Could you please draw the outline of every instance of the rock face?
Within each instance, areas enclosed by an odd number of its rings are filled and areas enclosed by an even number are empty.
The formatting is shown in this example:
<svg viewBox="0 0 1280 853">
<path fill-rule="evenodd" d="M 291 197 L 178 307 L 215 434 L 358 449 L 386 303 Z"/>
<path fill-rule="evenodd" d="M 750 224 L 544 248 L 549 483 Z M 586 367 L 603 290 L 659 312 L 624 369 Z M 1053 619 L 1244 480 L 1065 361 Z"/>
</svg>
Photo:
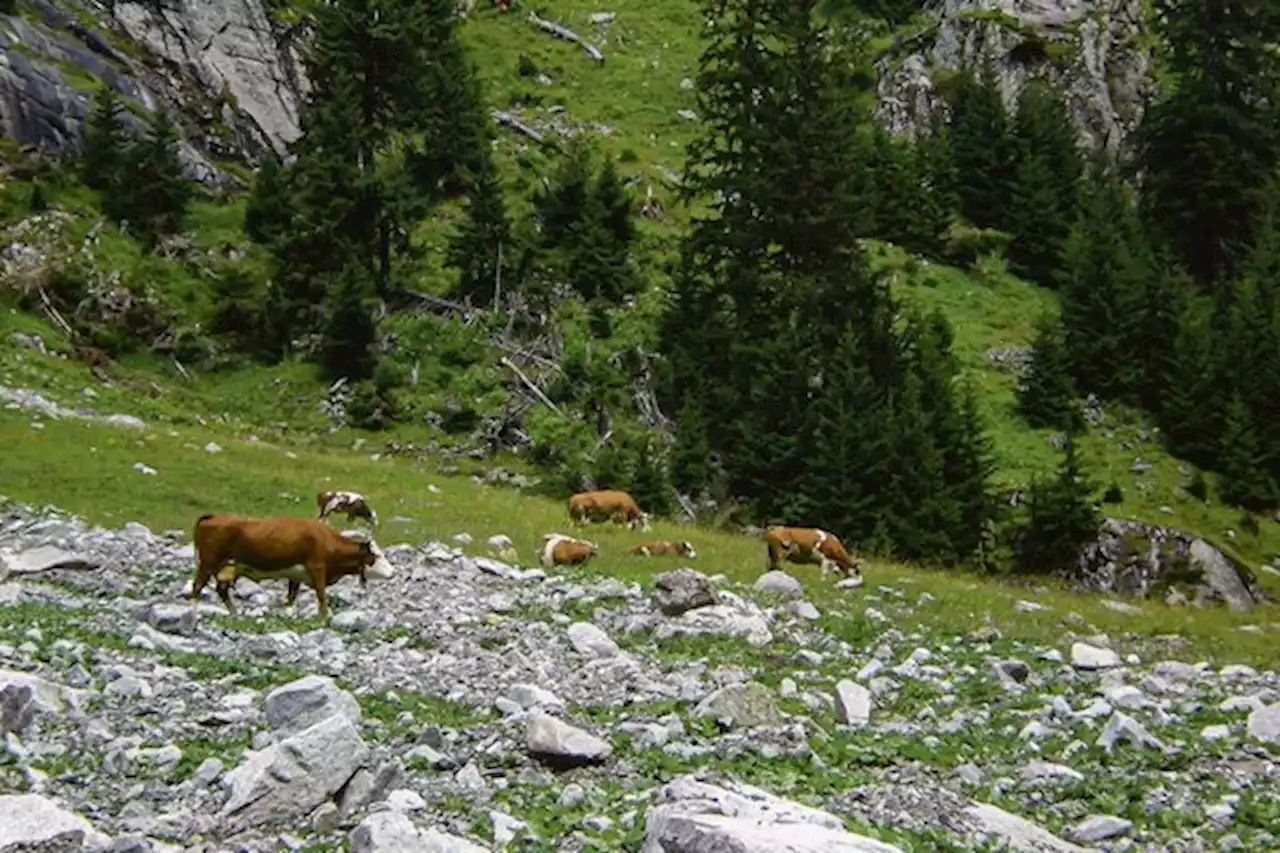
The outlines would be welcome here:
<svg viewBox="0 0 1280 853">
<path fill-rule="evenodd" d="M 1171 529 L 1129 520 L 1109 518 L 1103 524 L 1098 539 L 1083 550 L 1070 580 L 1084 590 L 1112 592 L 1144 598 L 1185 587 L 1195 604 L 1222 602 L 1237 612 L 1248 612 L 1265 599 L 1253 573 L 1205 541 Z"/>
<path fill-rule="evenodd" d="M 103 849 L 112 842 L 82 817 L 67 811 L 44 797 L 33 794 L 0 795 L 0 853 L 23 853 L 39 851 L 58 853 L 85 850 Z"/>
<path fill-rule="evenodd" d="M 171 4 L 115 3 L 113 13 L 71 0 L 28 0 L 39 18 L 0 17 L 0 132 L 21 144 L 58 157 L 80 149 L 86 116 L 96 81 L 112 87 L 123 99 L 147 110 L 166 109 L 181 127 L 185 138 L 180 151 L 187 177 L 214 187 L 228 183 L 232 178 L 212 164 L 219 159 L 256 164 L 267 150 L 280 150 L 299 134 L 297 108 L 308 87 L 288 38 L 276 32 L 258 0 L 207 3 L 185 0 Z M 140 134 L 145 123 L 127 111 L 123 118 L 129 131 Z"/>
<path fill-rule="evenodd" d="M 923 127 L 940 104 L 936 86 L 938 75 L 990 62 L 1006 105 L 1012 110 L 1026 82 L 1041 74 L 1063 94 L 1082 140 L 1088 147 L 1121 148 L 1140 119 L 1144 95 L 1148 87 L 1148 57 L 1137 45 L 1142 29 L 1142 0 L 934 0 L 928 4 L 931 21 L 919 35 L 902 41 L 898 48 L 881 62 L 878 69 L 878 119 L 892 132 L 910 134 Z"/>
</svg>

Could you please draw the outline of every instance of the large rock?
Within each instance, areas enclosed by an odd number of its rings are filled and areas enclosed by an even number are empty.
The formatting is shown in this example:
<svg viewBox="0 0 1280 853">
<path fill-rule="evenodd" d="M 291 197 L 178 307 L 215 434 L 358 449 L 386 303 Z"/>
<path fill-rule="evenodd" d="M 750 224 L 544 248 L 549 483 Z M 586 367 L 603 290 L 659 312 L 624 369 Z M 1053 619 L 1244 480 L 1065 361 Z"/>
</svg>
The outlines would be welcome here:
<svg viewBox="0 0 1280 853">
<path fill-rule="evenodd" d="M 767 620 L 757 605 L 730 592 L 718 593 L 720 603 L 689 610 L 674 618 L 664 620 L 655 626 L 653 633 L 656 638 L 663 639 L 679 636 L 696 636 L 705 635 L 741 637 L 750 645 L 758 648 L 766 645 L 774 639 Z"/>
<path fill-rule="evenodd" d="M 726 718 L 732 720 L 735 726 L 746 728 L 781 724 L 784 719 L 769 689 L 756 681 L 726 686 L 708 695 L 695 709 L 695 716 L 700 717 Z"/>
<path fill-rule="evenodd" d="M 42 545 L 37 547 L 16 553 L 0 553 L 0 570 L 5 570 L 13 574 L 36 574 L 57 569 L 78 570 L 91 570 L 99 568 L 99 562 L 85 555 L 69 552 L 51 545 Z"/>
<path fill-rule="evenodd" d="M 269 825 L 291 825 L 323 803 L 332 799 L 367 761 L 370 751 L 351 721 L 341 714 L 332 716 L 264 750 L 249 753 L 240 765 L 226 775 L 223 783 L 231 792 L 218 815 L 234 830 Z"/>
<path fill-rule="evenodd" d="M 609 743 L 585 731 L 540 711 L 535 710 L 530 714 L 526 732 L 526 746 L 531 755 L 550 765 L 564 767 L 600 763 L 611 755 L 612 747 Z"/>
<path fill-rule="evenodd" d="M 350 853 L 488 853 L 486 848 L 467 840 L 430 829 L 419 829 L 404 813 L 397 811 L 381 811 L 369 816 L 349 834 Z"/>
<path fill-rule="evenodd" d="M 1247 722 L 1247 729 L 1250 736 L 1259 741 L 1269 744 L 1280 744 L 1280 702 L 1256 709 L 1250 713 Z"/>
<path fill-rule="evenodd" d="M 757 787 L 734 783 L 721 786 L 706 783 L 693 776 L 682 776 L 661 788 L 647 812 L 645 844 L 640 853 L 814 853 L 902 853 L 900 848 L 846 831 L 840 819 L 829 813 L 778 798 Z"/>
<path fill-rule="evenodd" d="M 0 795 L 0 853 L 80 853 L 84 851 L 105 851 L 111 844 L 111 839 L 94 828 L 92 824 L 81 816 L 65 810 L 47 798 L 34 794 Z"/>
<path fill-rule="evenodd" d="M 1097 539 L 1083 549 L 1065 579 L 1080 589 L 1141 597 L 1160 595 L 1167 589 L 1185 589 L 1200 604 L 1224 602 L 1236 612 L 1248 612 L 1265 598 L 1252 572 L 1204 540 L 1174 529 L 1123 519 L 1108 518 L 1101 527 Z"/>
<path fill-rule="evenodd" d="M 11 696 L 16 696 L 18 691 L 26 687 L 30 692 L 30 707 L 35 711 L 58 714 L 77 709 L 87 694 L 86 691 L 65 687 L 29 673 L 0 669 L 0 690 L 12 689 Z M 16 705 L 16 699 L 10 699 Z"/>
<path fill-rule="evenodd" d="M 361 720 L 361 712 L 357 701 L 352 694 L 339 688 L 331 678 L 314 675 L 309 675 L 272 690 L 266 697 L 265 710 L 268 723 L 272 729 L 285 733 L 299 732 L 333 715 L 343 716 L 354 724 Z"/>
<path fill-rule="evenodd" d="M 719 603 L 719 596 L 706 576 L 689 568 L 685 567 L 674 571 L 664 573 L 656 577 L 654 583 L 654 601 L 663 614 L 674 617 L 694 609 L 712 606 Z"/>
<path fill-rule="evenodd" d="M 879 62 L 877 119 L 893 133 L 912 134 L 928 126 L 929 118 L 942 107 L 934 81 L 943 73 L 990 63 L 1004 101 L 1012 112 L 1026 83 L 1041 75 L 1063 94 L 1081 140 L 1091 148 L 1121 149 L 1140 120 L 1150 84 L 1147 54 L 1141 47 L 1143 0 L 935 0 L 927 5 L 938 26 L 918 33 Z"/>
</svg>

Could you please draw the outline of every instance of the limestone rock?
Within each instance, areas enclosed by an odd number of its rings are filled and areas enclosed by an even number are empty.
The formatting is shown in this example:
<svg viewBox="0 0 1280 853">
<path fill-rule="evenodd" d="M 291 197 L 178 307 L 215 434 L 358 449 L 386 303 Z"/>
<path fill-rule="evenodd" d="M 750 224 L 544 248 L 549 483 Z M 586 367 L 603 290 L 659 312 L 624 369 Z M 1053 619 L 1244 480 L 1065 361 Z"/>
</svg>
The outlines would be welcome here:
<svg viewBox="0 0 1280 853">
<path fill-rule="evenodd" d="M 81 816 L 65 810 L 47 798 L 36 794 L 0 795 L 0 853 L 78 853 L 83 850 L 104 850 L 111 842 L 110 838 L 95 829 L 91 823 Z"/>
<path fill-rule="evenodd" d="M 290 824 L 330 799 L 343 788 L 368 758 L 369 749 L 350 720 L 340 714 L 327 717 L 320 722 L 262 751 L 250 752 L 240 765 L 225 775 L 224 784 L 230 792 L 218 816 L 234 827 L 245 828 L 277 824 Z"/>
<path fill-rule="evenodd" d="M 848 832 L 837 816 L 776 797 L 757 787 L 734 783 L 722 786 L 706 783 L 693 776 L 681 776 L 660 789 L 647 813 L 645 843 L 640 853 L 714 853 L 719 850 L 740 853 L 902 853 L 898 847 Z"/>
<path fill-rule="evenodd" d="M 730 718 L 736 727 L 748 728 L 765 725 L 777 725 L 784 720 L 775 702 L 771 690 L 755 681 L 725 686 L 707 696 L 694 710 L 695 717 Z"/>
<path fill-rule="evenodd" d="M 265 697 L 266 718 L 271 728 L 286 734 L 303 730 L 334 715 L 339 715 L 357 724 L 361 718 L 360 708 L 354 696 L 338 687 L 332 679 L 324 676 L 309 675 L 273 690 Z"/>
</svg>

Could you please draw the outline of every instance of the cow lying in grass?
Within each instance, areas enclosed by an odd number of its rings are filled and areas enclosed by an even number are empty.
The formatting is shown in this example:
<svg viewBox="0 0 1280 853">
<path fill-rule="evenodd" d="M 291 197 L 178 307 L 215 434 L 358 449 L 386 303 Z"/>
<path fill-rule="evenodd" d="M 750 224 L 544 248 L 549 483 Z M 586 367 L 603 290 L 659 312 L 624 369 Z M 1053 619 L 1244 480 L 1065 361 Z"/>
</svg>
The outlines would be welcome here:
<svg viewBox="0 0 1280 853">
<path fill-rule="evenodd" d="M 558 533 L 544 534 L 539 554 L 541 565 L 548 567 L 562 565 L 582 565 L 598 553 L 598 547 L 595 543 L 577 539 Z"/>
<path fill-rule="evenodd" d="M 303 583 L 314 589 L 320 616 L 327 619 L 329 613 L 325 589 L 347 575 L 358 575 L 363 586 L 369 579 L 384 580 L 394 576 L 394 568 L 368 535 L 354 531 L 338 532 L 320 520 L 291 517 L 264 518 L 208 514 L 196 521 L 193 538 L 197 564 L 191 594 L 193 606 L 209 581 L 216 578 L 216 591 L 230 614 L 236 614 L 229 592 L 239 576 L 257 581 L 283 579 L 288 581 L 287 606 L 292 606 Z"/>
<path fill-rule="evenodd" d="M 820 564 L 823 577 L 830 570 L 837 570 L 849 577 L 861 579 L 861 561 L 849 554 L 835 535 L 817 528 L 803 528 L 779 526 L 771 526 L 764 531 L 763 537 L 767 546 L 769 570 L 781 570 L 783 560 L 796 564 Z"/>
<path fill-rule="evenodd" d="M 647 557 L 656 556 L 683 556 L 692 559 L 696 559 L 697 555 L 692 543 L 686 540 L 679 542 L 664 540 L 656 540 L 637 545 L 628 552 L 634 555 Z"/>
<path fill-rule="evenodd" d="M 375 526 L 377 522 L 376 513 L 372 510 L 364 496 L 358 493 L 349 491 L 322 491 L 317 494 L 318 517 L 321 521 L 334 512 L 340 512 L 346 514 L 349 519 L 363 518 Z"/>
<path fill-rule="evenodd" d="M 625 522 L 629 529 L 639 528 L 643 530 L 649 530 L 649 516 L 642 512 L 633 497 L 625 491 L 613 490 L 602 490 L 575 494 L 568 500 L 568 512 L 571 520 L 577 524 L 583 524 L 589 521 L 606 521 Z"/>
</svg>

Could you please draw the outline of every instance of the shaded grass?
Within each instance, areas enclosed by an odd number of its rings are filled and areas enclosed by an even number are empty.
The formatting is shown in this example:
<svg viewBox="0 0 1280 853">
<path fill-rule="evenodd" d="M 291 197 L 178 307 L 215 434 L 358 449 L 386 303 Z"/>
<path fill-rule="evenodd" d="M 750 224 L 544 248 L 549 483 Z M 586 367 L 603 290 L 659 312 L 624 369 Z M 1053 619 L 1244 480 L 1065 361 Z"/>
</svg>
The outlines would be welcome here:
<svg viewBox="0 0 1280 853">
<path fill-rule="evenodd" d="M 142 434 L 80 422 L 46 422 L 43 429 L 33 430 L 29 416 L 0 411 L 0 446 L 6 448 L 0 470 L 0 493 L 30 504 L 55 503 L 93 522 L 115 527 L 136 519 L 157 530 L 189 529 L 199 514 L 216 511 L 262 514 L 311 515 L 310 496 L 322 486 L 356 489 L 368 495 L 379 511 L 382 543 L 444 540 L 463 531 L 473 536 L 472 552 L 482 553 L 486 538 L 502 532 L 512 538 L 525 565 L 534 564 L 537 545 L 544 533 L 570 530 L 563 503 L 434 473 L 423 463 L 371 458 L 351 451 L 310 449 L 265 441 L 244 441 L 214 430 L 178 426 L 154 428 Z M 1246 618 L 1223 609 L 1172 609 L 1155 602 L 1137 602 L 1141 615 L 1120 614 L 1107 609 L 1097 597 L 1076 593 L 1048 581 L 1032 589 L 977 575 L 871 562 L 864 590 L 836 591 L 810 567 L 794 569 L 825 614 L 823 628 L 864 649 L 870 630 L 864 610 L 872 605 L 900 629 L 940 638 L 957 637 L 994 625 L 1009 639 L 1063 648 L 1068 631 L 1109 633 L 1121 647 L 1152 644 L 1167 656 L 1191 660 L 1208 658 L 1274 668 L 1280 658 L 1275 607 L 1266 606 Z M 758 541 L 742 536 L 657 521 L 648 535 L 608 525 L 593 526 L 584 534 L 602 547 L 589 572 L 650 585 L 653 576 L 680 563 L 631 557 L 623 552 L 643 537 L 690 538 L 699 552 L 696 569 L 750 584 L 763 570 L 765 556 Z M 1049 612 L 1018 613 L 1014 603 L 1025 596 L 1053 608 Z M 904 590 L 907 604 L 875 593 L 880 584 Z M 200 448 L 212 438 L 224 446 L 223 453 L 210 455 Z M 131 470 L 139 460 L 160 473 L 150 477 Z M 1089 624 L 1075 627 L 1063 622 L 1074 611 Z M 1238 631 L 1243 624 L 1262 625 L 1263 636 Z M 1181 635 L 1183 643 L 1160 641 L 1161 635 Z M 928 592 L 935 600 L 916 606 L 920 594 Z"/>
</svg>

